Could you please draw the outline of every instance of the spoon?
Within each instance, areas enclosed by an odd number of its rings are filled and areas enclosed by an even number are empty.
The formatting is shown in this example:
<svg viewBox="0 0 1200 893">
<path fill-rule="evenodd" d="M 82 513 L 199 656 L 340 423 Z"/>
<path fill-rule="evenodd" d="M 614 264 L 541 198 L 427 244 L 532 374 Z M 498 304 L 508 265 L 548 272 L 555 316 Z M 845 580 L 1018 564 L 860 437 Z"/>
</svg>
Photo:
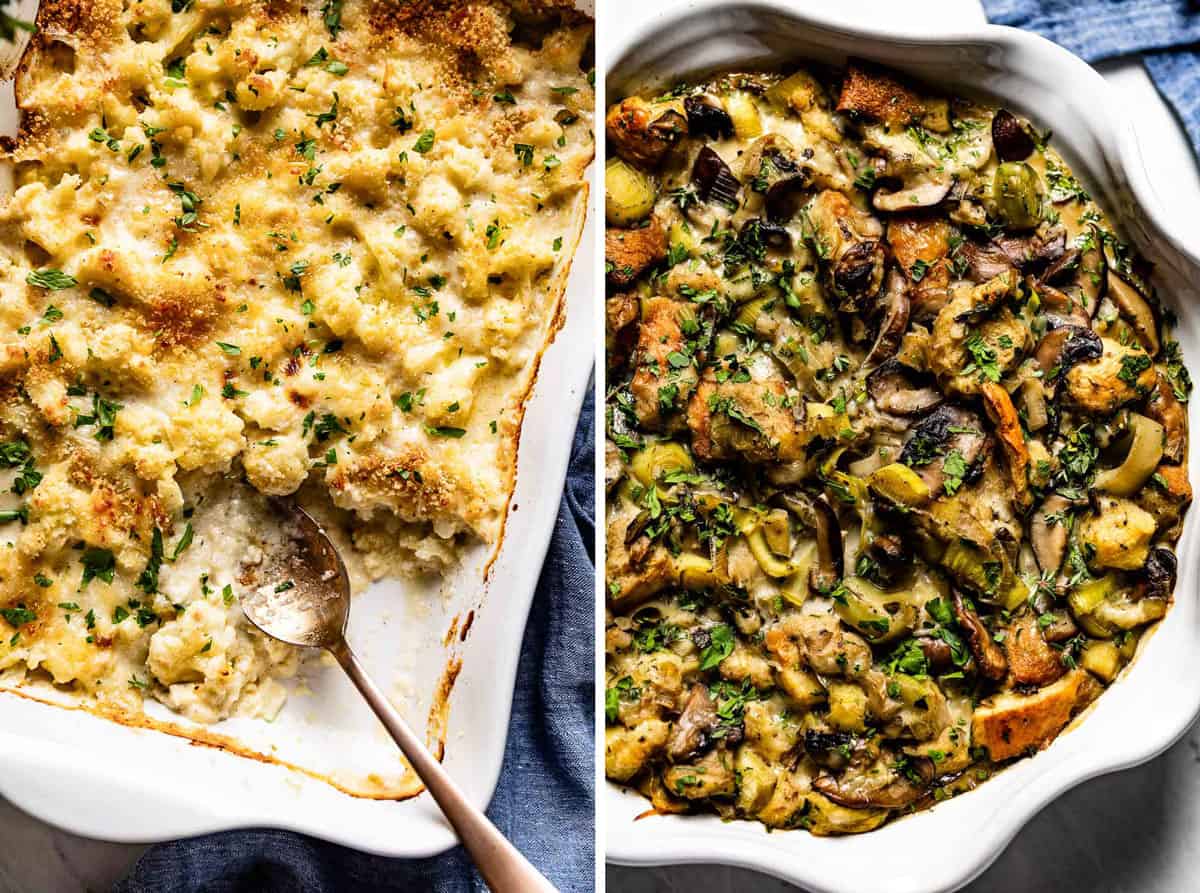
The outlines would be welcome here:
<svg viewBox="0 0 1200 893">
<path fill-rule="evenodd" d="M 532 891 L 546 893 L 556 890 L 467 798 L 367 673 L 345 640 L 350 604 L 350 585 L 346 567 L 331 540 L 309 514 L 290 500 L 271 499 L 272 506 L 285 521 L 284 533 L 290 547 L 273 556 L 264 576 L 270 582 L 240 596 L 242 611 L 260 631 L 291 645 L 322 648 L 333 655 L 409 761 L 456 832 L 488 886 L 499 893 Z"/>
</svg>

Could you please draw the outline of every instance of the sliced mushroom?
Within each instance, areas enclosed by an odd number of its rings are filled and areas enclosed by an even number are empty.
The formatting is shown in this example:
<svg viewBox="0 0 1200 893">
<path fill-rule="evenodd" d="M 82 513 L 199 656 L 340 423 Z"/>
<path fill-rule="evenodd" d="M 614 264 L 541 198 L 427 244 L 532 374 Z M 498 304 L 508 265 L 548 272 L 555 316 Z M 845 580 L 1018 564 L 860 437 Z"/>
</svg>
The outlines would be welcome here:
<svg viewBox="0 0 1200 893">
<path fill-rule="evenodd" d="M 1044 266 L 1062 257 L 1066 250 L 1066 230 L 1060 224 L 1050 226 L 1043 225 L 1031 234 L 1026 236 L 1002 235 L 994 238 L 992 244 L 1002 252 L 1013 265 L 1024 271 Z"/>
<path fill-rule="evenodd" d="M 1064 560 L 1068 541 L 1068 525 L 1066 513 L 1080 503 L 1052 491 L 1033 513 L 1030 523 L 1030 541 L 1039 569 L 1045 574 L 1057 574 Z"/>
<path fill-rule="evenodd" d="M 683 101 L 687 117 L 689 135 L 695 137 L 703 137 L 727 139 L 732 137 L 734 132 L 733 121 L 719 99 L 709 94 L 697 94 L 688 97 Z"/>
<path fill-rule="evenodd" d="M 812 170 L 803 157 L 787 139 L 780 134 L 770 133 L 757 140 L 746 153 L 742 168 L 742 178 L 752 185 L 753 190 L 764 195 L 764 205 L 768 218 L 775 221 L 785 221 L 793 218 L 799 209 L 801 199 L 813 183 Z M 806 156 L 811 157 L 813 149 L 804 149 Z"/>
<path fill-rule="evenodd" d="M 717 706 L 709 694 L 707 686 L 695 683 L 692 688 L 685 706 L 674 726 L 673 732 L 667 744 L 667 752 L 672 762 L 678 762 L 694 758 L 710 745 L 709 733 L 718 725 Z"/>
<path fill-rule="evenodd" d="M 1103 347 L 1100 337 L 1090 329 L 1075 325 L 1067 324 L 1048 330 L 1035 349 L 1034 356 L 1043 373 L 1047 376 L 1056 371 L 1060 376 L 1077 363 L 1096 359 L 1102 355 Z"/>
<path fill-rule="evenodd" d="M 863 368 L 872 369 L 895 354 L 908 327 L 910 308 L 907 279 L 898 270 L 892 269 L 888 275 L 884 300 L 885 312 L 875 341 L 863 363 Z"/>
<path fill-rule="evenodd" d="M 815 531 L 818 565 L 811 571 L 810 582 L 813 588 L 820 592 L 829 592 L 844 575 L 844 550 L 842 534 L 837 514 L 824 497 L 795 492 L 783 494 L 781 499 L 797 516 L 802 523 Z"/>
<path fill-rule="evenodd" d="M 869 374 L 867 381 L 868 393 L 880 410 L 889 414 L 905 416 L 917 415 L 935 407 L 945 398 L 930 378 L 920 374 L 893 358 L 884 362 Z"/>
<path fill-rule="evenodd" d="M 1101 300 L 1109 289 L 1108 282 L 1108 265 L 1102 248 L 1103 238 L 1099 229 L 1093 224 L 1090 228 L 1090 233 L 1080 251 L 1080 257 L 1075 280 L 1080 292 L 1084 307 L 1090 317 L 1094 317 Z"/>
<path fill-rule="evenodd" d="M 931 493 L 937 494 L 942 492 L 946 478 L 944 466 L 947 455 L 954 453 L 961 457 L 968 471 L 963 480 L 972 480 L 978 472 L 977 461 L 984 453 L 988 443 L 988 437 L 982 421 L 978 414 L 960 405 L 943 404 L 920 421 L 913 429 L 901 453 L 900 461 L 914 469 L 928 487 Z"/>
<path fill-rule="evenodd" d="M 944 201 L 954 185 L 954 178 L 942 170 L 925 171 L 891 191 L 877 189 L 872 198 L 872 204 L 878 210 L 886 212 L 897 212 L 915 209 L 932 207 Z"/>
<path fill-rule="evenodd" d="M 1008 110 L 1001 108 L 996 111 L 992 123 L 992 139 L 997 154 L 1002 162 L 1023 161 L 1031 155 L 1036 147 L 1035 141 L 1021 121 Z"/>
<path fill-rule="evenodd" d="M 1073 278 L 1080 265 L 1081 252 L 1076 248 L 1072 247 L 1067 249 L 1041 273 L 1040 284 L 1060 285 Z"/>
<path fill-rule="evenodd" d="M 965 266 L 966 278 L 975 283 L 982 284 L 1016 269 L 1006 253 L 994 244 L 983 245 L 966 239 L 957 249 L 956 256 L 960 263 Z"/>
<path fill-rule="evenodd" d="M 1178 465 L 1184 463 L 1187 457 L 1188 447 L 1187 414 L 1185 407 L 1176 398 L 1172 386 L 1163 373 L 1159 370 L 1155 389 L 1145 408 L 1146 415 L 1158 422 L 1164 428 L 1163 454 L 1162 461 L 1169 464 Z"/>
<path fill-rule="evenodd" d="M 1177 574 L 1177 558 L 1169 548 L 1157 547 L 1152 549 L 1143 568 L 1143 578 L 1136 592 L 1136 598 L 1154 598 L 1169 599 L 1174 591 Z"/>
<path fill-rule="evenodd" d="M 1053 329 L 1065 325 L 1072 325 L 1084 328 L 1090 328 L 1092 315 L 1097 306 L 1094 302 L 1090 306 L 1076 286 L 1069 286 L 1070 291 L 1063 291 L 1043 281 L 1035 280 L 1033 276 L 1026 276 L 1026 285 L 1038 295 L 1041 305 L 1041 309 L 1047 317 L 1049 328 Z"/>
<path fill-rule="evenodd" d="M 860 809 L 868 808 L 899 809 L 912 804 L 927 793 L 927 784 L 916 782 L 894 768 L 897 762 L 894 758 L 888 766 L 877 765 L 869 770 L 857 771 L 849 769 L 837 776 L 826 774 L 819 775 L 813 782 L 813 788 L 839 805 Z"/>
<path fill-rule="evenodd" d="M 1107 275 L 1108 295 L 1121 313 L 1129 322 L 1140 343 L 1151 357 L 1157 356 L 1161 346 L 1154 312 L 1148 301 L 1131 285 L 1110 269 Z"/>
<path fill-rule="evenodd" d="M 739 205 L 738 195 L 741 185 L 721 156 L 707 145 L 700 149 L 692 168 L 691 179 L 701 200 L 705 202 L 722 205 L 733 210 L 737 209 Z"/>
<path fill-rule="evenodd" d="M 879 575 L 887 582 L 893 581 L 910 568 L 914 557 L 899 537 L 891 534 L 881 534 L 872 538 L 864 549 L 864 553 L 875 563 Z"/>
<path fill-rule="evenodd" d="M 864 240 L 852 243 L 832 267 L 832 279 L 836 293 L 845 299 L 842 303 L 843 309 L 858 309 L 878 293 L 883 281 L 883 273 L 886 262 L 886 257 L 882 244 L 874 240 Z"/>
<path fill-rule="evenodd" d="M 953 651 L 950 645 L 940 637 L 928 635 L 919 635 L 915 639 L 925 658 L 931 671 L 936 674 L 950 668 L 953 663 Z"/>
<path fill-rule="evenodd" d="M 976 613 L 967 603 L 960 591 L 953 589 L 952 598 L 955 617 L 966 638 L 968 647 L 974 658 L 978 672 L 986 678 L 996 681 L 1003 679 L 1007 672 L 1008 664 L 1004 653 L 994 641 L 990 632 Z"/>
<path fill-rule="evenodd" d="M 851 746 L 855 740 L 852 733 L 843 731 L 827 732 L 815 729 L 806 729 L 804 736 L 804 752 L 819 765 L 831 769 L 841 769 L 847 762 Z"/>
</svg>

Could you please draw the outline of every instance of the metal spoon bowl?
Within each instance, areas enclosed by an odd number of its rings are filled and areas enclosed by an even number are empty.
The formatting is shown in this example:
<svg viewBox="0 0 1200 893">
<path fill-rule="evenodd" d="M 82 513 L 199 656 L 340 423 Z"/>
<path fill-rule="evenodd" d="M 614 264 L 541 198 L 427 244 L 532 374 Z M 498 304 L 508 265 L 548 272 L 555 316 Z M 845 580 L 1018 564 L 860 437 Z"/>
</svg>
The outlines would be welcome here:
<svg viewBox="0 0 1200 893">
<path fill-rule="evenodd" d="M 261 576 L 267 582 L 240 596 L 241 607 L 247 618 L 264 633 L 291 645 L 322 648 L 332 653 L 397 744 L 458 835 L 486 883 L 493 891 L 554 891 L 553 887 L 467 798 L 370 677 L 348 645 L 345 636 L 350 610 L 350 582 L 345 566 L 333 543 L 315 520 L 292 500 L 270 499 L 270 503 L 281 520 L 287 546 L 271 557 Z"/>
</svg>

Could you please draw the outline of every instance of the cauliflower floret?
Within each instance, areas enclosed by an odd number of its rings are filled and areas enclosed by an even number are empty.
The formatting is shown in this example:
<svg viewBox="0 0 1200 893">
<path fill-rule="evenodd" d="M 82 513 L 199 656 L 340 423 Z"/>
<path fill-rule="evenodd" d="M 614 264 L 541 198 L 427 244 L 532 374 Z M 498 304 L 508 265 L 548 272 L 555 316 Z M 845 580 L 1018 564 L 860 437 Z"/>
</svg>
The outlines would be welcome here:
<svg viewBox="0 0 1200 893">
<path fill-rule="evenodd" d="M 244 448 L 243 423 L 234 412 L 225 408 L 216 399 L 206 398 L 182 410 L 172 417 L 170 439 L 180 467 L 186 470 L 202 468 L 213 470 L 226 470 L 231 460 Z"/>
<path fill-rule="evenodd" d="M 243 455 L 243 466 L 250 484 L 266 495 L 280 496 L 294 493 L 303 483 L 309 471 L 310 463 L 307 446 L 298 435 L 275 435 L 268 439 L 252 442 Z"/>
</svg>

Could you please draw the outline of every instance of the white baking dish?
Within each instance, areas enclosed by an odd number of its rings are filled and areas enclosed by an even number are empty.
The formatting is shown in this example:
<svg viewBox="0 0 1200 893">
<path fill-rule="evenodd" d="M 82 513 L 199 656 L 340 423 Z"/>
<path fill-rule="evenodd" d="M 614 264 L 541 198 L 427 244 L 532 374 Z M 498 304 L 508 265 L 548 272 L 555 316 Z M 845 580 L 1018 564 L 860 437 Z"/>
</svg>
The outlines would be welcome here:
<svg viewBox="0 0 1200 893">
<path fill-rule="evenodd" d="M 1169 747 L 1200 713 L 1200 615 L 1197 604 L 1197 518 L 1194 509 L 1179 545 L 1180 575 L 1175 604 L 1132 666 L 1075 725 L 1045 751 L 1006 770 L 974 792 L 861 836 L 821 839 L 802 832 L 767 833 L 763 826 L 748 822 L 724 823 L 716 815 L 637 817 L 649 807 L 641 796 L 609 783 L 603 797 L 607 859 L 619 864 L 725 863 L 763 871 L 821 893 L 927 893 L 958 888 L 986 869 L 1030 818 L 1061 793 L 1087 779 L 1146 761 Z M 1030 33 L 983 24 L 955 34 L 927 38 L 931 25 L 915 16 L 903 33 L 837 26 L 792 2 L 688 2 L 686 12 L 639 14 L 640 23 L 607 45 L 607 103 L 647 85 L 658 86 L 710 68 L 770 66 L 803 60 L 842 63 L 848 55 L 875 60 L 934 84 L 990 95 L 1054 132 L 1054 143 L 1124 231 L 1158 267 L 1157 284 L 1167 304 L 1179 315 L 1178 337 L 1191 364 L 1200 358 L 1200 310 L 1195 283 L 1200 282 L 1200 252 L 1166 229 L 1130 124 L 1121 117 L 1119 102 L 1097 72 L 1066 51 Z M 1197 458 L 1193 449 L 1189 473 L 1196 480 Z M 1193 404 L 1188 414 L 1194 431 L 1198 416 Z"/>
<path fill-rule="evenodd" d="M 457 841 L 428 795 L 402 801 L 349 796 L 316 775 L 356 788 L 377 789 L 381 795 L 412 787 L 396 748 L 336 666 L 329 661 L 305 669 L 304 680 L 274 723 L 236 718 L 206 729 L 263 758 L 249 758 L 156 731 L 119 725 L 77 709 L 67 709 L 0 692 L 0 795 L 41 819 L 83 836 L 123 842 L 152 842 L 241 827 L 286 828 L 382 855 L 422 858 L 446 850 Z M 565 295 L 565 323 L 544 355 L 522 429 L 517 482 L 502 546 L 486 584 L 482 574 L 490 549 L 477 546 L 459 572 L 439 585 L 421 586 L 394 581 L 379 583 L 355 600 L 348 637 L 376 678 L 417 728 L 424 728 L 446 668 L 461 660 L 444 736 L 446 766 L 476 805 L 487 804 L 499 780 L 523 632 L 558 509 L 579 409 L 587 390 L 594 353 L 593 224 L 586 226 Z M 9 84 L 0 97 L 0 131 L 15 130 L 15 108 Z M 25 2 L 16 11 L 31 20 L 37 3 Z M 156 704 L 151 706 L 155 718 L 180 721 Z M 578 6 L 591 13 L 591 1 Z"/>
</svg>

